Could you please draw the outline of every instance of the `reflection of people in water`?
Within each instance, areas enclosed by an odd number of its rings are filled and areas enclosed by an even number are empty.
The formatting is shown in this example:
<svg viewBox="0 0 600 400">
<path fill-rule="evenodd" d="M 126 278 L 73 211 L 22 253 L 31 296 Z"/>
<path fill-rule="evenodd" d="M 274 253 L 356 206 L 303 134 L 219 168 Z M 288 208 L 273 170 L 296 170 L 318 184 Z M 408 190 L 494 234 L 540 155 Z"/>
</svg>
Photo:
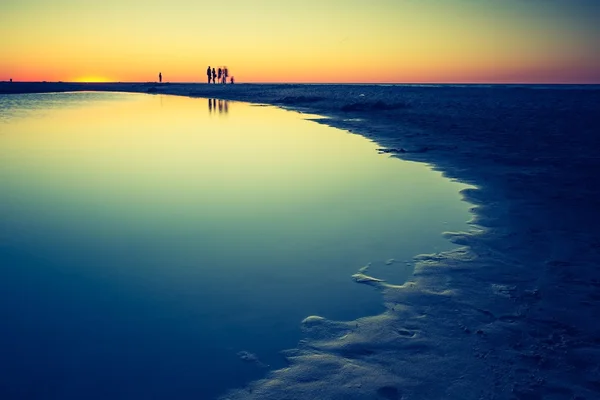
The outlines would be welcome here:
<svg viewBox="0 0 600 400">
<path fill-rule="evenodd" d="M 208 106 L 210 115 L 211 114 L 216 111 L 220 114 L 228 114 L 229 108 L 229 101 L 227 100 L 217 99 L 213 99 L 209 98 L 208 101 Z"/>
</svg>

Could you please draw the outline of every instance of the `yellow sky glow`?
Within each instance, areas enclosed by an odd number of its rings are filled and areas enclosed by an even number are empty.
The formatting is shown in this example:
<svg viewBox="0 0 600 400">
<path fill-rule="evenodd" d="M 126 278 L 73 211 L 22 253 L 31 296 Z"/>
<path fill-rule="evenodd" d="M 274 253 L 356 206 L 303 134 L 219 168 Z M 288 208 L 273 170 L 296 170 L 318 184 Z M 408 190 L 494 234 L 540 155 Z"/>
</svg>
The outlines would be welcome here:
<svg viewBox="0 0 600 400">
<path fill-rule="evenodd" d="M 456 0 L 292 0 L 285 2 L 274 0 L 230 0 L 226 2 L 111 0 L 90 3 L 74 0 L 7 0 L 0 15 L 0 35 L 5 38 L 0 59 L 0 80 L 95 81 L 156 81 L 161 71 L 165 82 L 204 82 L 206 66 L 227 65 L 238 82 L 513 82 L 600 83 L 600 3 L 596 0 L 513 0 L 491 1 Z"/>
<path fill-rule="evenodd" d="M 74 79 L 70 79 L 69 81 L 75 82 L 92 83 L 113 82 L 114 80 L 109 78 L 97 76 L 82 76 Z"/>
</svg>

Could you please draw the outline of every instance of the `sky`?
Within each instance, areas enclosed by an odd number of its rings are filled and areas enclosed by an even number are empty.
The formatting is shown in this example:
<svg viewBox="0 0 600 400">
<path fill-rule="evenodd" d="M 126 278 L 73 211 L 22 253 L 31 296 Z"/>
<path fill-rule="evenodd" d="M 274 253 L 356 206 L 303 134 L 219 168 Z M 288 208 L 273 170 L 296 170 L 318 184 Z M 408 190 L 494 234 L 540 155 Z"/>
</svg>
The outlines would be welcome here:
<svg viewBox="0 0 600 400">
<path fill-rule="evenodd" d="M 159 71 L 167 82 L 206 82 L 206 66 L 226 66 L 237 82 L 418 83 L 600 83 L 600 0 L 204 0 L 3 0 L 0 6 L 0 80 L 31 81 L 107 81 L 138 82 L 157 81 Z"/>
</svg>

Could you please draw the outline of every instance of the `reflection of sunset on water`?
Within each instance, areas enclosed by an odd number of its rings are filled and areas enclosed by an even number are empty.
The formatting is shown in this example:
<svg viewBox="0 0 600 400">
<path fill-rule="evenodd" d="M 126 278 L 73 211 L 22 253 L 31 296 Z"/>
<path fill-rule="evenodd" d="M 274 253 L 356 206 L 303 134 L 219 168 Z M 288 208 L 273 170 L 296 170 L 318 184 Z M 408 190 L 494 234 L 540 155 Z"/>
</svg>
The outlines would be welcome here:
<svg viewBox="0 0 600 400">
<path fill-rule="evenodd" d="M 412 263 L 400 264 L 392 271 L 387 259 L 409 260 L 413 255 L 456 247 L 440 234 L 443 229 L 466 230 L 470 205 L 459 200 L 464 184 L 452 181 L 423 164 L 404 162 L 378 153 L 376 142 L 309 120 L 306 114 L 224 100 L 161 95 L 87 92 L 0 96 L 0 321 L 8 321 L 0 332 L 0 352 L 5 369 L 0 391 L 0 399 L 98 400 L 135 398 L 144 399 L 217 399 L 217 395 L 286 365 L 280 351 L 295 346 L 301 338 L 300 321 L 317 312 L 339 319 L 352 319 L 384 310 L 380 296 L 348 279 L 363 264 L 395 284 L 404 282 L 413 271 Z M 35 390 L 34 395 L 16 396 L 25 381 Z M 48 374 L 48 365 L 68 373 Z M 106 391 L 96 390 L 100 381 Z"/>
</svg>

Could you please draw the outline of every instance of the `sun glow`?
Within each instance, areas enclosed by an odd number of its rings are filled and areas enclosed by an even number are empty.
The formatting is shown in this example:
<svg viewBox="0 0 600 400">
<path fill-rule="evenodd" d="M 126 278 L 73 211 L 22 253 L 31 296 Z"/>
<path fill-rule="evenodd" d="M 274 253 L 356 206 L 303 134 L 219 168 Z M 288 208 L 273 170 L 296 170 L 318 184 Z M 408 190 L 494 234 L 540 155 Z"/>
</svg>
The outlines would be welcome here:
<svg viewBox="0 0 600 400">
<path fill-rule="evenodd" d="M 84 83 L 99 83 L 110 82 L 114 81 L 109 78 L 99 76 L 95 76 L 89 75 L 91 76 L 86 76 L 75 78 L 77 79 L 72 80 L 73 82 Z"/>
</svg>

